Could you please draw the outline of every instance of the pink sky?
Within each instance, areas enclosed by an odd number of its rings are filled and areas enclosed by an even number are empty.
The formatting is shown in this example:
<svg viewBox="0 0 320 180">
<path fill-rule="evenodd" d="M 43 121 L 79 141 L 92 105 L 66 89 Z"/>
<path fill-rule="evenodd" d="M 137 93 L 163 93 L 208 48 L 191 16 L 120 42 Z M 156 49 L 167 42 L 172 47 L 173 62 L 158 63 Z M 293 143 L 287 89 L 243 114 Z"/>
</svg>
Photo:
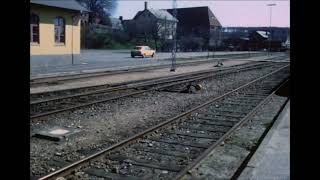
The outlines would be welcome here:
<svg viewBox="0 0 320 180">
<path fill-rule="evenodd" d="M 244 1 L 240 0 L 236 1 L 222 0 L 178 0 L 177 1 L 178 8 L 185 7 L 208 6 L 211 10 L 216 16 L 219 20 L 222 26 L 269 26 L 269 20 L 270 16 L 269 13 L 269 9 L 266 5 L 270 3 L 274 3 L 277 5 L 272 7 L 272 26 L 285 27 L 290 27 L 290 0 L 280 0 L 276 1 L 272 0 L 268 1 L 258 0 L 248 0 Z M 118 0 L 118 5 L 117 9 L 113 15 L 115 17 L 123 16 L 124 19 L 129 19 L 133 18 L 135 14 L 139 11 L 144 9 L 144 0 Z M 159 9 L 165 9 L 172 8 L 172 1 L 168 0 L 148 0 L 148 8 Z"/>
</svg>

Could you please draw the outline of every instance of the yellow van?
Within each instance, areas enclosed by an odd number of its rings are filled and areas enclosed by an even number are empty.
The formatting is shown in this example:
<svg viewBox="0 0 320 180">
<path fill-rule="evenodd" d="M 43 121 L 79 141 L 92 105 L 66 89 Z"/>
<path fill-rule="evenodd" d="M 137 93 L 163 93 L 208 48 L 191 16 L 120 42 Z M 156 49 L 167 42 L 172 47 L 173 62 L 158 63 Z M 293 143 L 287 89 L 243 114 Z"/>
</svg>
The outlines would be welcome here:
<svg viewBox="0 0 320 180">
<path fill-rule="evenodd" d="M 146 57 L 154 57 L 155 53 L 155 50 L 153 50 L 148 46 L 137 46 L 132 50 L 131 51 L 131 57 L 134 58 L 136 56 L 142 56 L 143 58 Z"/>
</svg>

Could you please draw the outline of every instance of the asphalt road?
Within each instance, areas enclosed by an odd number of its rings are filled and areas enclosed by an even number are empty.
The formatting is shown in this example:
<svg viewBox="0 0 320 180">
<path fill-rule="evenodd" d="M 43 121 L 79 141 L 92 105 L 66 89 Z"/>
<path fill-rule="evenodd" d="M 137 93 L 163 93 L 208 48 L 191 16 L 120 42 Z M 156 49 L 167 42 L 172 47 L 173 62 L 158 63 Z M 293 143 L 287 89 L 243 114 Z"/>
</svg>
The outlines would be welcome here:
<svg viewBox="0 0 320 180">
<path fill-rule="evenodd" d="M 125 62 L 125 63 L 135 61 L 137 60 L 140 61 L 146 60 L 147 62 L 160 60 L 171 58 L 171 53 L 167 52 L 162 52 L 156 53 L 155 57 L 153 58 L 143 58 L 139 57 L 131 58 L 130 54 L 130 50 L 82 50 L 80 59 L 77 61 L 80 63 L 87 63 L 110 62 L 114 63 Z M 176 55 L 177 58 L 187 58 L 201 56 L 207 56 L 209 52 L 178 52 Z M 239 52 L 234 52 L 236 51 L 232 52 L 215 52 L 214 54 L 217 55 L 231 54 L 248 53 L 247 51 Z M 213 55 L 213 53 L 214 52 L 210 52 L 210 55 Z"/>
<path fill-rule="evenodd" d="M 171 62 L 170 60 L 165 60 L 171 58 L 171 53 L 156 53 L 155 58 L 143 58 L 139 57 L 131 58 L 130 54 L 130 50 L 82 50 L 80 57 L 76 59 L 74 65 L 68 65 L 53 67 L 54 66 L 46 67 L 39 67 L 35 66 L 31 67 L 31 74 L 32 76 L 40 74 L 48 74 L 52 73 L 52 74 L 64 72 L 76 72 L 84 70 L 88 70 L 102 68 L 111 68 L 128 67 L 144 65 L 154 65 L 167 64 Z M 177 58 L 189 58 L 203 56 L 207 56 L 209 52 L 178 52 L 176 55 Z M 247 54 L 247 51 L 238 52 L 234 51 L 235 52 L 210 52 L 210 56 L 215 55 L 238 54 L 242 53 Z"/>
</svg>

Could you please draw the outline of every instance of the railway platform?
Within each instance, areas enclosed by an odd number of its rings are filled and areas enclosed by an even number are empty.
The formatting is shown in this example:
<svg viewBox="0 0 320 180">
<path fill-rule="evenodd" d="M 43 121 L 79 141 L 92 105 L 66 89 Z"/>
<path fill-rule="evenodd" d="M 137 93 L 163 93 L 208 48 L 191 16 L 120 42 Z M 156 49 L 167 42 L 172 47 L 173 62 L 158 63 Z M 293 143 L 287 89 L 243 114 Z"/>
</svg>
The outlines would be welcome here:
<svg viewBox="0 0 320 180">
<path fill-rule="evenodd" d="M 270 130 L 267 135 L 262 142 L 257 150 L 248 163 L 244 170 L 239 177 L 239 180 L 273 179 L 290 180 L 290 100 L 276 121 L 274 125 Z"/>
</svg>

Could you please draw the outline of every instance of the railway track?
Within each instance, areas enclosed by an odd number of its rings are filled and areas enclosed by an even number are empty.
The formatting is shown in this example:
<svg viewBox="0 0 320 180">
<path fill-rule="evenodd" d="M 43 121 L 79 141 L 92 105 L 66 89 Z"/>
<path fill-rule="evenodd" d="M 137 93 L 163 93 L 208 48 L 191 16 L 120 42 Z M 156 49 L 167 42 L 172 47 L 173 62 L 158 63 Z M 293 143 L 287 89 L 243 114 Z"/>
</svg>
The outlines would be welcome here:
<svg viewBox="0 0 320 180">
<path fill-rule="evenodd" d="M 215 71 L 219 72 L 230 69 L 243 67 L 252 66 L 259 66 L 263 64 L 266 66 L 270 65 L 269 64 L 262 62 L 252 62 L 244 64 L 236 65 L 228 67 L 221 67 L 220 69 L 212 70 L 205 70 L 194 72 L 186 73 L 178 75 L 174 75 L 170 76 L 154 78 L 150 79 L 138 80 L 120 83 L 110 84 L 99 85 L 95 86 L 84 87 L 70 88 L 65 90 L 47 91 L 49 92 L 34 93 L 30 94 L 30 99 L 31 103 L 43 100 L 57 98 L 55 97 L 60 97 L 67 96 L 72 94 L 75 95 L 88 92 L 92 92 L 100 90 L 111 89 L 116 89 L 125 87 L 132 86 L 135 84 L 142 83 L 148 83 L 159 82 L 173 79 L 184 78 L 189 77 L 187 76 L 199 75 Z"/>
<path fill-rule="evenodd" d="M 45 180 L 60 177 L 72 178 L 75 173 L 80 173 L 84 179 L 93 179 L 97 178 L 108 179 L 180 179 L 193 167 L 244 123 L 249 120 L 262 105 L 265 104 L 280 86 L 280 85 L 288 80 L 290 71 L 288 64 L 272 72 L 247 83 L 228 92 L 218 97 L 211 99 L 204 103 L 186 112 L 180 114 L 140 133 L 89 156 L 42 177 L 38 180 Z"/>
<path fill-rule="evenodd" d="M 33 119 L 67 111 L 91 105 L 99 103 L 135 95 L 140 94 L 147 92 L 179 85 L 184 87 L 190 83 L 206 79 L 221 75 L 246 71 L 254 69 L 270 67 L 274 66 L 278 68 L 279 64 L 255 62 L 253 63 L 249 63 L 244 65 L 240 65 L 223 69 L 224 70 L 212 71 L 204 71 L 182 75 L 166 78 L 160 78 L 155 80 L 131 83 L 114 87 L 103 86 L 79 89 L 68 91 L 59 91 L 58 94 L 60 95 L 44 95 L 46 94 L 39 95 L 35 98 L 31 98 L 30 107 L 30 114 L 31 114 L 30 118 Z M 74 91 L 78 91 L 78 93 L 74 93 Z"/>
<path fill-rule="evenodd" d="M 280 55 L 282 56 L 271 57 L 273 58 L 268 58 L 265 60 L 273 60 L 277 61 L 282 60 L 288 60 L 289 59 L 289 55 Z"/>
</svg>

